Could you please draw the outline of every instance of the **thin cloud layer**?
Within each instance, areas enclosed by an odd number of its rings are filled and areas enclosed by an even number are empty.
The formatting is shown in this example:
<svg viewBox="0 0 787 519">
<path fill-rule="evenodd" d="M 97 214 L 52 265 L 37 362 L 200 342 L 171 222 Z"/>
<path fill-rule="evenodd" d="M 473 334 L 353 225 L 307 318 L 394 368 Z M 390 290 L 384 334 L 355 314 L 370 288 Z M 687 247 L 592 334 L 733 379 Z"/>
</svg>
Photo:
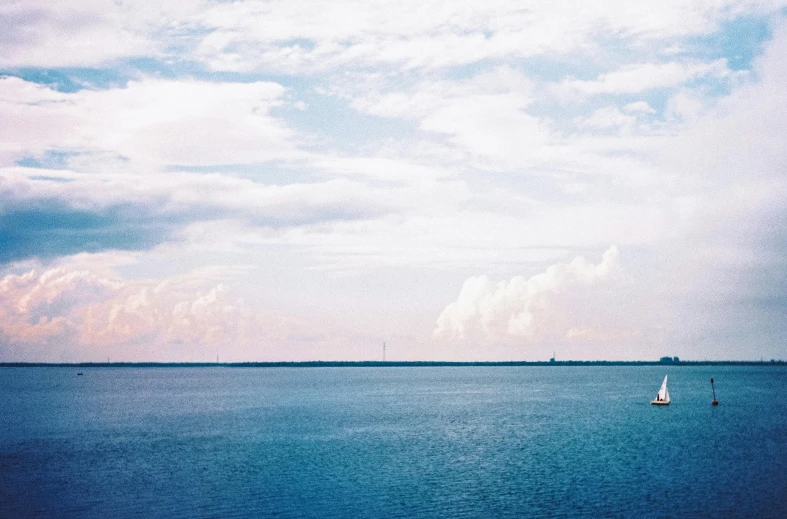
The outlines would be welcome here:
<svg viewBox="0 0 787 519">
<path fill-rule="evenodd" d="M 613 94 L 623 94 L 638 93 L 653 89 L 674 87 L 695 79 L 710 75 L 724 78 L 731 74 L 723 58 L 709 63 L 681 63 L 671 62 L 655 64 L 635 64 L 627 65 L 624 69 L 603 74 L 594 80 L 566 80 L 559 87 L 569 94 L 573 92 L 582 95 Z"/>
<path fill-rule="evenodd" d="M 128 56 L 183 57 L 201 60 L 214 69 L 238 71 L 267 70 L 294 72 L 334 69 L 354 64 L 364 66 L 445 67 L 496 59 L 513 59 L 594 48 L 601 35 L 632 45 L 706 35 L 719 29 L 720 25 L 741 16 L 778 11 L 781 2 L 663 2 L 657 7 L 610 2 L 589 5 L 583 2 L 519 4 L 505 0 L 481 4 L 403 3 L 328 3 L 250 2 L 215 3 L 198 1 L 184 2 L 136 2 L 130 5 L 98 0 L 76 4 L 36 2 L 6 4 L 0 13 L 3 29 L 0 41 L 0 66 L 13 67 L 96 66 Z"/>
<path fill-rule="evenodd" d="M 146 250 L 168 241 L 183 241 L 183 230 L 197 222 L 236 220 L 252 227 L 277 229 L 333 222 L 374 218 L 391 209 L 384 192 L 368 190 L 359 184 L 340 179 L 311 184 L 265 185 L 246 180 L 216 175 L 180 173 L 156 180 L 148 180 L 138 175 L 113 175 L 112 181 L 102 180 L 91 174 L 24 168 L 8 168 L 0 182 L 0 194 L 6 201 L 0 208 L 0 262 L 11 262 L 31 257 L 50 258 L 82 252 L 97 252 L 114 249 L 129 250 Z"/>
<path fill-rule="evenodd" d="M 123 87 L 106 90 L 82 90 L 72 93 L 65 93 L 14 77 L 0 78 L 0 117 L 7 122 L 5 139 L 0 150 L 0 157 L 8 164 L 28 157 L 35 158 L 52 151 L 63 153 L 109 153 L 138 164 L 145 169 L 170 165 L 199 166 L 270 161 L 294 157 L 298 153 L 291 141 L 291 132 L 284 123 L 269 114 L 273 108 L 282 104 L 283 86 L 270 82 L 234 84 L 184 80 L 180 81 L 148 80 L 130 82 Z"/>
<path fill-rule="evenodd" d="M 200 42 L 199 53 L 211 67 L 223 70 L 241 70 L 268 69 L 301 72 L 349 66 L 392 66 L 406 69 L 447 67 L 498 59 L 517 59 L 552 53 L 566 53 L 594 46 L 600 33 L 623 42 L 652 42 L 713 32 L 719 24 L 748 11 L 756 11 L 765 7 L 756 3 L 723 2 L 707 4 L 679 1 L 659 4 L 659 8 L 608 3 L 589 5 L 585 2 L 520 4 L 506 0 L 481 4 L 405 3 L 300 3 L 296 6 L 283 2 L 260 4 L 245 1 L 218 5 L 207 11 L 199 21 L 210 33 Z"/>
</svg>

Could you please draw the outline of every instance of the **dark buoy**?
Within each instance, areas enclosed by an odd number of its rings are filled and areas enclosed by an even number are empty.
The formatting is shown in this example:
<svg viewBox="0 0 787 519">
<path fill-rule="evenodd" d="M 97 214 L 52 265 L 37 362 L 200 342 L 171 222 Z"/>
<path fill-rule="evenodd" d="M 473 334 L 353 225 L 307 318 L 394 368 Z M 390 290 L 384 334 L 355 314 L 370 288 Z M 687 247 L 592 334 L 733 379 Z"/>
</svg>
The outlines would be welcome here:
<svg viewBox="0 0 787 519">
<path fill-rule="evenodd" d="M 713 393 L 713 397 L 712 406 L 718 406 L 718 402 L 716 398 L 715 391 L 714 379 L 712 377 L 710 380 L 712 387 Z"/>
</svg>

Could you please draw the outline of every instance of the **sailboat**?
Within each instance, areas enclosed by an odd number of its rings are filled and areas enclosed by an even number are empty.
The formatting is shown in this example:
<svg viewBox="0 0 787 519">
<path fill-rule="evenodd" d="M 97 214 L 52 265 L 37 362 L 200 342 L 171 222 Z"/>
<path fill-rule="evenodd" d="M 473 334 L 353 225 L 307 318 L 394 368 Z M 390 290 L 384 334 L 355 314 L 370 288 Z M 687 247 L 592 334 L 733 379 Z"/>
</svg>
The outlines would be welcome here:
<svg viewBox="0 0 787 519">
<path fill-rule="evenodd" d="M 651 405 L 670 405 L 670 397 L 669 392 L 667 388 L 667 377 L 665 374 L 665 377 L 658 393 L 655 399 L 651 401 Z"/>
</svg>

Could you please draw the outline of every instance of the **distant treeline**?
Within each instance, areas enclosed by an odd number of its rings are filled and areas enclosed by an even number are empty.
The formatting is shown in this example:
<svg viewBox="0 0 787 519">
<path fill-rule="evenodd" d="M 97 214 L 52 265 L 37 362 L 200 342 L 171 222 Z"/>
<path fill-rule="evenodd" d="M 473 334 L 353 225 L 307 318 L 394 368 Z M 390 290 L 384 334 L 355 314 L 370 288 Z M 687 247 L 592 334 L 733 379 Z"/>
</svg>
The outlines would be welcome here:
<svg viewBox="0 0 787 519">
<path fill-rule="evenodd" d="M 172 367 L 191 368 L 214 367 L 242 368 L 246 367 L 261 368 L 309 368 L 332 367 L 456 367 L 471 366 L 506 367 L 529 366 L 650 366 L 667 364 L 673 366 L 764 366 L 787 365 L 785 360 L 756 361 L 716 361 L 710 360 L 696 361 L 674 360 L 669 361 L 571 361 L 496 361 L 486 362 L 420 361 L 313 361 L 291 362 L 246 362 L 230 363 L 190 362 L 92 362 L 70 363 L 8 362 L 0 363 L 0 367 L 78 367 L 83 368 L 102 367 L 165 368 Z"/>
</svg>

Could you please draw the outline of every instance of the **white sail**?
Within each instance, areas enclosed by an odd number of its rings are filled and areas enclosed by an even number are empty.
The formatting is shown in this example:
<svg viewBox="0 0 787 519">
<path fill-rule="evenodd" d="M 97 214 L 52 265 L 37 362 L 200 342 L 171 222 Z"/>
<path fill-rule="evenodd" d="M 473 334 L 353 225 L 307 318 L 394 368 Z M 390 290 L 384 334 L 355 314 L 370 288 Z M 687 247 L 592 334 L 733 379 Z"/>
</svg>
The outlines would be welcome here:
<svg viewBox="0 0 787 519">
<path fill-rule="evenodd" d="M 662 384 L 655 400 L 650 403 L 657 404 L 669 404 L 670 400 L 670 396 L 667 387 L 667 382 L 668 376 L 665 376 L 664 380 Z"/>
<path fill-rule="evenodd" d="M 665 376 L 665 377 L 658 393 L 658 399 L 661 400 L 666 400 L 668 399 L 668 395 L 667 382 L 668 376 Z"/>
</svg>

